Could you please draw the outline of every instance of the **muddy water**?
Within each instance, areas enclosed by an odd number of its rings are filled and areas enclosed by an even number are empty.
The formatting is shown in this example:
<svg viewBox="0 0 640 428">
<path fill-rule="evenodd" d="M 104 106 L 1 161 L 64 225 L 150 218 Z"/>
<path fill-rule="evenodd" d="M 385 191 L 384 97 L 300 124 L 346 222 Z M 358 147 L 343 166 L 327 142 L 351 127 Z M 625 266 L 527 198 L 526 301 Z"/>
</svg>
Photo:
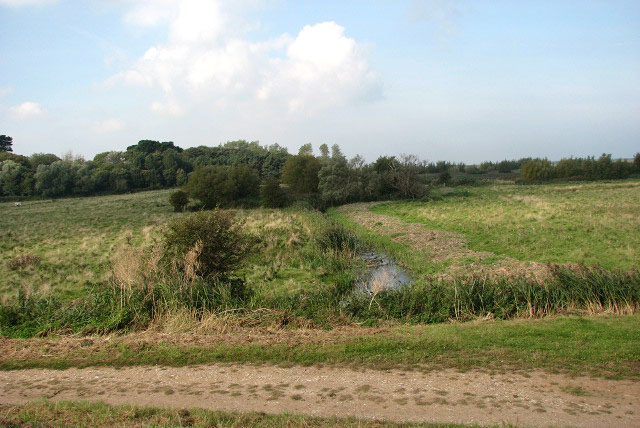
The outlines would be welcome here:
<svg viewBox="0 0 640 428">
<path fill-rule="evenodd" d="M 367 251 L 360 254 L 367 266 L 366 272 L 363 274 L 358 282 L 358 288 L 368 293 L 375 293 L 382 290 L 396 290 L 411 283 L 412 279 L 406 270 L 399 266 L 389 257 L 386 254 L 373 251 Z"/>
</svg>

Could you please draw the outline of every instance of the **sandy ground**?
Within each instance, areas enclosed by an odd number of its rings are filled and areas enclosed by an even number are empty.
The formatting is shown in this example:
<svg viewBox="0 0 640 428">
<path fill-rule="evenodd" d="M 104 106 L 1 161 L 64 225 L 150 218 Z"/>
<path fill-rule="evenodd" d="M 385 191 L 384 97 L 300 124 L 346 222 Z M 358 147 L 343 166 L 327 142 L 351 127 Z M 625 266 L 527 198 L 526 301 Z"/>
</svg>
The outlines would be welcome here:
<svg viewBox="0 0 640 428">
<path fill-rule="evenodd" d="M 39 399 L 104 401 L 108 403 L 180 408 L 198 407 L 219 410 L 277 413 L 297 413 L 318 416 L 351 416 L 399 421 L 421 421 L 490 424 L 510 423 L 519 426 L 640 427 L 640 382 L 567 377 L 536 372 L 529 375 L 511 374 L 490 375 L 485 373 L 444 370 L 439 372 L 356 370 L 346 368 L 302 367 L 282 368 L 270 366 L 232 365 L 212 365 L 176 368 L 155 366 L 151 367 L 70 369 L 61 371 L 36 369 L 0 372 L 0 404 L 20 404 Z"/>
</svg>

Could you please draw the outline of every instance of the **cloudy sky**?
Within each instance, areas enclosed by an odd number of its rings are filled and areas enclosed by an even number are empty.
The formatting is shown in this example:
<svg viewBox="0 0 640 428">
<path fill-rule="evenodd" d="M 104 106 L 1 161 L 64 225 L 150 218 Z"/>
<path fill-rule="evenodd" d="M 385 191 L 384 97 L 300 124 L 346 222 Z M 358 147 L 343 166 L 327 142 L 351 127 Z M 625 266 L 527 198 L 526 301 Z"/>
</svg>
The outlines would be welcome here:
<svg viewBox="0 0 640 428">
<path fill-rule="evenodd" d="M 424 159 L 472 162 L 529 156 L 559 157 L 611 153 L 616 157 L 629 157 L 640 150 L 640 1 L 545 0 L 369 0 L 315 1 L 291 0 L 0 0 L 0 133 L 14 137 L 14 151 L 20 154 L 73 152 L 90 158 L 102 151 L 121 150 L 141 139 L 171 140 L 180 146 L 213 145 L 233 139 L 259 140 L 263 144 L 279 143 L 295 153 L 301 144 L 339 144 L 347 155 L 363 154 L 370 161 L 383 154 L 414 153 Z"/>
</svg>

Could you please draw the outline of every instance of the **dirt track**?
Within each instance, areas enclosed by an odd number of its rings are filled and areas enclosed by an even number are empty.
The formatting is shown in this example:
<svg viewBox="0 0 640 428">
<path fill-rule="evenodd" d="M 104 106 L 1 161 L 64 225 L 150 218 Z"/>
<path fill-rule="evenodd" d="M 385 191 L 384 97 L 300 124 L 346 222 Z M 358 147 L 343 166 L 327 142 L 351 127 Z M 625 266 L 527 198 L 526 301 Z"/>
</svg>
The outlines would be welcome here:
<svg viewBox="0 0 640 428">
<path fill-rule="evenodd" d="M 344 368 L 250 366 L 242 365 L 209 365 L 182 368 L 154 367 L 68 369 L 63 371 L 37 369 L 0 372 L 0 404 L 19 404 L 38 399 L 103 401 L 109 403 L 184 408 L 200 407 L 219 410 L 254 411 L 272 413 L 299 413 L 317 416 L 351 416 L 399 421 L 422 421 L 491 424 L 509 423 L 525 426 L 640 427 L 640 382 L 581 378 L 573 379 L 564 376 L 533 373 L 529 376 L 509 374 L 492 375 L 476 372 L 460 373 L 450 370 L 440 372 L 355 370 Z"/>
</svg>

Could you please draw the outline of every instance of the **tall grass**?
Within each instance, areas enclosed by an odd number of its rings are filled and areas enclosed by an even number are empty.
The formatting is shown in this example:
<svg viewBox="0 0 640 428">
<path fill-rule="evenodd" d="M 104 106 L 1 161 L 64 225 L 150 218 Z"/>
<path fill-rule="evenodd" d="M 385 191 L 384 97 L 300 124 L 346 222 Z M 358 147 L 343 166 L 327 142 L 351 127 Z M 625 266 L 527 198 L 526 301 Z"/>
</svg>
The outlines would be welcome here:
<svg viewBox="0 0 640 428">
<path fill-rule="evenodd" d="M 572 268 L 553 264 L 551 268 L 552 278 L 543 285 L 524 278 L 508 278 L 493 280 L 474 277 L 466 281 L 421 283 L 396 291 L 383 290 L 375 298 L 378 305 L 370 305 L 369 296 L 351 295 L 343 309 L 353 318 L 382 319 L 393 319 L 416 323 L 431 323 L 452 320 L 464 321 L 484 317 L 507 319 L 518 317 L 541 317 L 557 314 L 613 313 L 620 314 L 635 313 L 640 307 L 640 275 L 637 271 L 625 272 L 613 272 L 598 268 Z"/>
<path fill-rule="evenodd" d="M 597 268 L 570 269 L 562 266 L 553 266 L 553 279 L 543 285 L 522 279 L 493 281 L 474 278 L 468 282 L 439 282 L 425 283 L 395 291 L 381 290 L 373 296 L 354 289 L 352 278 L 347 277 L 330 287 L 274 295 L 251 289 L 239 278 L 214 284 L 198 277 L 187 284 L 168 280 L 136 287 L 98 286 L 89 297 L 73 302 L 61 302 L 52 297 L 46 298 L 21 294 L 15 302 L 0 307 L 0 335 L 26 337 L 53 332 L 101 333 L 144 329 L 175 314 L 186 311 L 194 322 L 224 316 L 227 323 L 243 326 L 267 325 L 281 327 L 287 326 L 326 327 L 352 322 L 376 323 L 381 319 L 412 323 L 435 323 L 453 320 L 464 321 L 481 317 L 504 319 L 519 317 L 541 317 L 555 314 L 608 312 L 617 314 L 632 313 L 640 309 L 640 276 L 638 272 L 613 272 Z"/>
</svg>

